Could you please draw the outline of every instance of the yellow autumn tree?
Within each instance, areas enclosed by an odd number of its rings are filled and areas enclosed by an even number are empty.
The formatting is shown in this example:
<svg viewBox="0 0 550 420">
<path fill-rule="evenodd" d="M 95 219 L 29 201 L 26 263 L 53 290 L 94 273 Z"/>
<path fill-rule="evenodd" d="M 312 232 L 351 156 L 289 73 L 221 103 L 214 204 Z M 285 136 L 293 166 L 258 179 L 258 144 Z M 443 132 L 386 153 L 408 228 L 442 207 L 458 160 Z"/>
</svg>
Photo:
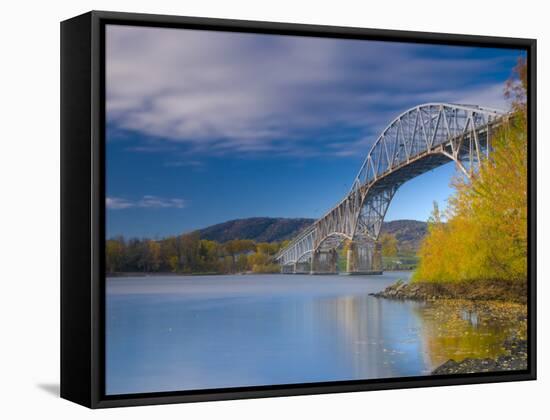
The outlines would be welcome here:
<svg viewBox="0 0 550 420">
<path fill-rule="evenodd" d="M 453 180 L 454 193 L 449 200 L 445 223 L 442 221 L 437 206 L 429 223 L 428 233 L 419 250 L 420 262 L 414 277 L 415 281 L 448 282 L 493 279 L 525 281 L 527 273 L 527 162 L 526 63 L 521 59 L 516 68 L 517 79 L 508 83 L 505 94 L 512 99 L 512 114 L 497 130 L 492 137 L 490 158 L 482 163 L 477 173 L 470 178 L 458 177 Z"/>
<path fill-rule="evenodd" d="M 381 245 L 382 251 L 382 256 L 387 257 L 393 257 L 397 255 L 398 251 L 398 242 L 396 237 L 392 234 L 387 233 L 381 235 L 379 241 Z"/>
</svg>

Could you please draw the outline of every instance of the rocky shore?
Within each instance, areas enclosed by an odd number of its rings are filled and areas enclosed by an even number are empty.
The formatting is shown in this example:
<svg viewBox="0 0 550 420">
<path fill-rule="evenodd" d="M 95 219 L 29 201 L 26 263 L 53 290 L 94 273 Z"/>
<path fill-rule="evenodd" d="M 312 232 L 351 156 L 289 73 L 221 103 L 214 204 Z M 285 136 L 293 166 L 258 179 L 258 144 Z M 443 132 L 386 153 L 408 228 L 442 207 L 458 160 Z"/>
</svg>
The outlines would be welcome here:
<svg viewBox="0 0 550 420">
<path fill-rule="evenodd" d="M 501 301 L 525 304 L 527 295 L 526 283 L 507 281 L 494 281 L 451 283 L 424 283 L 418 282 L 408 283 L 400 280 L 380 292 L 372 294 L 373 296 L 394 299 L 426 300 L 447 299 L 466 299 L 474 301 Z"/>
<path fill-rule="evenodd" d="M 498 342 L 494 343 L 498 350 L 489 357 L 482 357 L 481 353 L 471 357 L 449 359 L 432 371 L 432 375 L 462 374 L 484 372 L 527 370 L 527 309 L 524 298 L 526 294 L 519 285 L 501 284 L 494 282 L 486 282 L 482 284 L 453 284 L 409 283 L 398 281 L 380 292 L 371 295 L 381 298 L 418 301 L 427 303 L 425 309 L 437 328 L 447 329 L 446 334 L 457 336 L 459 330 L 453 331 L 453 325 L 460 325 L 466 316 L 473 316 L 479 327 L 486 325 L 502 325 L 501 334 L 493 338 Z"/>
<path fill-rule="evenodd" d="M 449 360 L 432 371 L 432 375 L 463 374 L 485 372 L 510 371 L 518 371 L 527 369 L 527 341 L 522 339 L 509 339 L 504 342 L 503 347 L 507 350 L 508 354 L 504 354 L 494 358 L 467 358 L 459 362 L 453 360 Z"/>
</svg>

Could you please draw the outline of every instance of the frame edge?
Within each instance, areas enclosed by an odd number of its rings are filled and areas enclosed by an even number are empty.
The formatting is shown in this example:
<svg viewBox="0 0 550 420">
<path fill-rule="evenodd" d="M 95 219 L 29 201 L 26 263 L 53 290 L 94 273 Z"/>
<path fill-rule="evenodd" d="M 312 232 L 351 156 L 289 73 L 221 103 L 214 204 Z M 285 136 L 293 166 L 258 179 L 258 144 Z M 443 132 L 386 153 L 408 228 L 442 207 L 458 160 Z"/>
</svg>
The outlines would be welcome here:
<svg viewBox="0 0 550 420">
<path fill-rule="evenodd" d="M 91 194 L 90 169 L 91 114 L 92 106 L 90 95 L 92 55 L 91 50 L 91 12 L 61 22 L 60 87 L 60 117 L 61 207 L 61 329 L 60 397 L 88 407 L 92 407 L 91 380 L 94 369 L 92 365 L 92 331 L 91 316 L 92 310 L 90 272 L 92 265 L 92 246 L 90 234 L 91 226 L 90 210 L 92 205 Z"/>
</svg>

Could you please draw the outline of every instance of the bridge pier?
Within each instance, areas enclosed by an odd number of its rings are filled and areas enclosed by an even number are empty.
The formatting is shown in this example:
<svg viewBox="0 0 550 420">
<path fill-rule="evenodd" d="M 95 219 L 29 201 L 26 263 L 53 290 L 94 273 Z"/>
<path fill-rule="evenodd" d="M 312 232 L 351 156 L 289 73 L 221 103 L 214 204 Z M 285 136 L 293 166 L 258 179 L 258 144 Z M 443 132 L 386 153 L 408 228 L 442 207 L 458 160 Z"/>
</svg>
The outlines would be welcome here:
<svg viewBox="0 0 550 420">
<path fill-rule="evenodd" d="M 310 274 L 337 274 L 337 266 L 338 256 L 337 251 L 333 249 L 328 251 L 317 251 L 313 253 L 311 260 L 311 267 Z"/>
<path fill-rule="evenodd" d="M 307 261 L 303 262 L 299 262 L 295 263 L 294 268 L 294 273 L 297 274 L 306 274 L 310 273 L 311 269 L 311 266 L 309 262 Z"/>
<path fill-rule="evenodd" d="M 352 275 L 365 274 L 382 274 L 381 244 L 379 242 L 365 241 L 352 241 L 349 245 L 347 253 L 346 268 L 346 272 L 342 274 Z"/>
<path fill-rule="evenodd" d="M 281 265 L 281 274 L 293 274 L 294 272 L 294 265 Z"/>
</svg>

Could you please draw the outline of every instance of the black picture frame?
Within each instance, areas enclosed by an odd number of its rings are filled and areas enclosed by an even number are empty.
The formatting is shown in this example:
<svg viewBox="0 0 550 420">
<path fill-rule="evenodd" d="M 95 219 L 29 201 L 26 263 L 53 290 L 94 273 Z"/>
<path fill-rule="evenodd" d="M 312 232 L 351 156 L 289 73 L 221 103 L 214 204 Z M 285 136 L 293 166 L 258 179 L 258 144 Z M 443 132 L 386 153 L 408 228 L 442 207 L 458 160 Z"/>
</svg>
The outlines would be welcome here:
<svg viewBox="0 0 550 420">
<path fill-rule="evenodd" d="M 510 38 L 294 24 L 97 11 L 93 11 L 61 22 L 61 397 L 91 408 L 96 408 L 313 394 L 531 380 L 536 379 L 536 40 Z M 523 49 L 527 52 L 528 74 L 528 132 L 529 142 L 528 205 L 529 211 L 528 292 L 528 369 L 524 371 L 417 377 L 269 386 L 106 396 L 104 384 L 105 370 L 105 277 L 104 273 L 105 217 L 105 69 L 104 28 L 109 23 L 125 25 L 204 29 L 224 31 L 407 42 Z"/>
</svg>

